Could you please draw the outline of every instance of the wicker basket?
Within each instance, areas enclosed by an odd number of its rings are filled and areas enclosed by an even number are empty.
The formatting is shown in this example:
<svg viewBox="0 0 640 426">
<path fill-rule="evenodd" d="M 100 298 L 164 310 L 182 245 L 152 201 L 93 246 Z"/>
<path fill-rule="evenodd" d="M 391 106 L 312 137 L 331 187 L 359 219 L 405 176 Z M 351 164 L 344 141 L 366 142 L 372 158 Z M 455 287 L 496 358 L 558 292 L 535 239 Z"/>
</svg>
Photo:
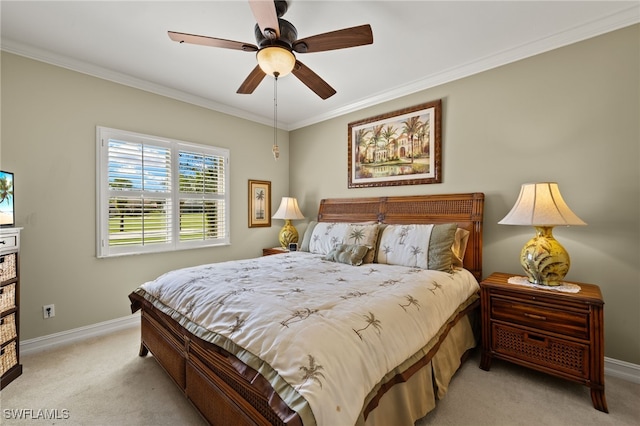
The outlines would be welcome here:
<svg viewBox="0 0 640 426">
<path fill-rule="evenodd" d="M 0 282 L 7 281 L 16 278 L 17 274 L 16 267 L 16 253 L 11 253 L 0 257 Z"/>
<path fill-rule="evenodd" d="M 0 313 L 4 312 L 8 310 L 16 307 L 16 284 L 14 283 L 4 286 L 0 287 Z"/>
<path fill-rule="evenodd" d="M 0 351 L 0 376 L 17 364 L 16 342 L 14 341 L 3 347 Z"/>
<path fill-rule="evenodd" d="M 15 313 L 13 313 L 0 319 L 0 345 L 1 345 L 17 337 L 17 331 L 15 317 Z"/>
</svg>

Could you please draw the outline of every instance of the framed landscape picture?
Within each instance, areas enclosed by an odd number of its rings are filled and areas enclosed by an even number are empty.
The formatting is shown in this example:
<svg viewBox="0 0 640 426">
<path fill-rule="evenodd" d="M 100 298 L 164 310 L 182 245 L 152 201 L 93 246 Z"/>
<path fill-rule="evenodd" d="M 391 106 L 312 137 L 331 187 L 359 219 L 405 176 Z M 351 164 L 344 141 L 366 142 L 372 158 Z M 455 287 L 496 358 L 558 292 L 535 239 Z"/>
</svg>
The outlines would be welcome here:
<svg viewBox="0 0 640 426">
<path fill-rule="evenodd" d="M 431 102 L 377 116 L 350 123 L 348 127 L 348 188 L 354 188 L 440 183 L 442 174 L 441 155 L 441 99 Z"/>
<path fill-rule="evenodd" d="M 271 227 L 271 181 L 249 180 L 248 189 L 249 220 L 248 223 L 249 228 L 258 227 Z"/>
</svg>

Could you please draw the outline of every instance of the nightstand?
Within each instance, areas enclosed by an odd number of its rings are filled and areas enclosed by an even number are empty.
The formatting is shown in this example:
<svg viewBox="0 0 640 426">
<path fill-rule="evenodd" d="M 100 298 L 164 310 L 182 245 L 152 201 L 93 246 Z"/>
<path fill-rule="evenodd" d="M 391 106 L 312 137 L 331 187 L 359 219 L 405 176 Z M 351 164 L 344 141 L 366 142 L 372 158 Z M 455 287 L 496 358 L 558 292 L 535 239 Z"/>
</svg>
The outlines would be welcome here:
<svg viewBox="0 0 640 426">
<path fill-rule="evenodd" d="M 263 256 L 264 256 L 287 253 L 288 251 L 283 248 L 279 247 L 274 247 L 272 248 L 263 248 Z"/>
<path fill-rule="evenodd" d="M 605 396 L 604 377 L 604 349 L 603 300 L 599 287 L 591 284 L 575 283 L 581 287 L 579 292 L 571 293 L 536 288 L 508 283 L 508 279 L 515 274 L 495 273 L 481 282 L 482 354 L 480 368 L 489 371 L 492 358 L 501 359 L 582 384 L 590 388 L 593 406 L 600 411 L 608 412 Z"/>
</svg>

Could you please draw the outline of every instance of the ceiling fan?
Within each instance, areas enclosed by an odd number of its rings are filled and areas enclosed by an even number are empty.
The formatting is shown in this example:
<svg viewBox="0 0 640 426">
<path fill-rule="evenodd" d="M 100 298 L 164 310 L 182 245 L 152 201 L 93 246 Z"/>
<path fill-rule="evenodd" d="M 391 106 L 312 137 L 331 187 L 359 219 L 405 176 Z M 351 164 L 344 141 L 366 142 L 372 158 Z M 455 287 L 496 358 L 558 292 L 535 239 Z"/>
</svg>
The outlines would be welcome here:
<svg viewBox="0 0 640 426">
<path fill-rule="evenodd" d="M 292 73 L 303 83 L 323 99 L 327 99 L 337 92 L 313 71 L 295 58 L 294 53 L 312 53 L 354 47 L 373 43 L 372 27 L 368 24 L 320 34 L 297 40 L 297 31 L 293 24 L 281 18 L 288 9 L 288 1 L 280 0 L 271 1 L 259 0 L 249 0 L 249 4 L 257 23 L 255 27 L 255 36 L 257 45 L 212 37 L 169 31 L 168 36 L 176 42 L 239 50 L 256 53 L 258 64 L 249 74 L 236 92 L 242 94 L 252 94 L 267 74 L 272 75 L 276 78 Z"/>
</svg>

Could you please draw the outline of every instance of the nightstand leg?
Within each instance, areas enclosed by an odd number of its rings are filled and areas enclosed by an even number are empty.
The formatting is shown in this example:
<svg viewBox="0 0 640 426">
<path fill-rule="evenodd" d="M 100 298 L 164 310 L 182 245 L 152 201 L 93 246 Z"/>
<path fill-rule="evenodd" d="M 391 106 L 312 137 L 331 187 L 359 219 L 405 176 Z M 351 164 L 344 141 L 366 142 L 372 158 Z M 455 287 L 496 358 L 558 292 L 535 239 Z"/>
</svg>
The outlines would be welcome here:
<svg viewBox="0 0 640 426">
<path fill-rule="evenodd" d="M 483 351 L 481 355 L 481 357 L 480 368 L 486 371 L 489 371 L 491 366 L 491 357 Z"/>
<path fill-rule="evenodd" d="M 598 410 L 603 412 L 608 413 L 608 410 L 604 390 L 591 389 L 591 396 L 594 408 Z"/>
</svg>

